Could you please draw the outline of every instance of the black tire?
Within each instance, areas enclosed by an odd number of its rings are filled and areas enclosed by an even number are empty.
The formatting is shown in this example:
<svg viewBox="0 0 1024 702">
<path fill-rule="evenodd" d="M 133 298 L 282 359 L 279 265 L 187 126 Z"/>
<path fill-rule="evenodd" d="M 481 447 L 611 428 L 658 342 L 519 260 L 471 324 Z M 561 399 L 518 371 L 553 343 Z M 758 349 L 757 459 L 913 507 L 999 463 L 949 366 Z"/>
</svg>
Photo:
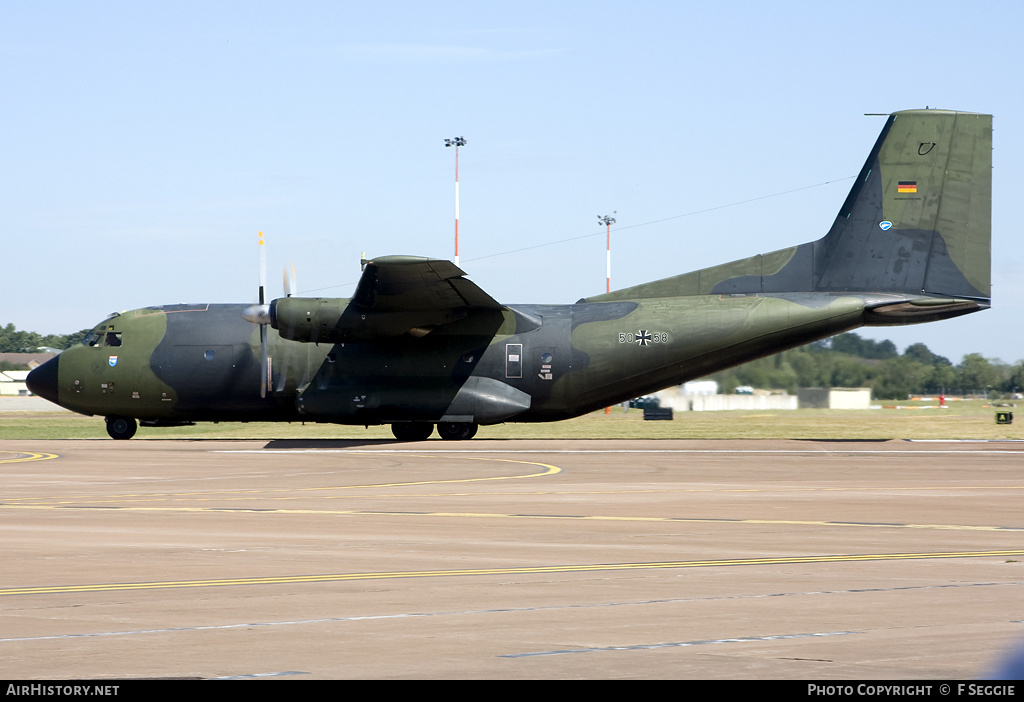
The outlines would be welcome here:
<svg viewBox="0 0 1024 702">
<path fill-rule="evenodd" d="M 477 432 L 478 425 L 474 423 L 452 422 L 442 422 L 437 425 L 437 430 L 442 439 L 449 440 L 467 440 L 472 438 Z"/>
<path fill-rule="evenodd" d="M 136 419 L 117 416 L 106 417 L 106 429 L 109 436 L 116 440 L 127 440 L 132 438 L 136 432 L 138 427 Z"/>
<path fill-rule="evenodd" d="M 391 424 L 392 434 L 400 441 L 421 441 L 425 440 L 432 434 L 434 427 L 432 423 L 418 422 L 396 422 Z"/>
</svg>

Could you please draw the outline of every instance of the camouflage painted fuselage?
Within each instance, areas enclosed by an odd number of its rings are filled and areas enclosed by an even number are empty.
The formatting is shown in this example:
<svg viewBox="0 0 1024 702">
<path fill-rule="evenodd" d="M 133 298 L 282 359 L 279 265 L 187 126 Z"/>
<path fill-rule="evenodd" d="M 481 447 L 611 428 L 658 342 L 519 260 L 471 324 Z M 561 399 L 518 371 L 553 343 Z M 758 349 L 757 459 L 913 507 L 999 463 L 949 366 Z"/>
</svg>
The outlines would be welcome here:
<svg viewBox="0 0 1024 702">
<path fill-rule="evenodd" d="M 408 421 L 470 421 L 481 424 L 508 421 L 548 421 L 568 418 L 788 348 L 861 326 L 871 315 L 863 297 L 837 295 L 829 299 L 738 296 L 734 294 L 551 306 L 524 305 L 443 327 L 421 338 L 329 344 L 297 343 L 270 333 L 271 391 L 260 399 L 260 349 L 257 331 L 240 316 L 245 305 L 209 305 L 148 308 L 125 313 L 100 324 L 102 336 L 113 330 L 120 335 L 120 346 L 79 346 L 60 354 L 57 403 L 81 413 L 130 416 L 143 420 L 202 421 L 321 421 L 363 425 Z M 483 384 L 467 396 L 466 383 Z M 938 307 L 953 312 L 955 303 Z"/>
<path fill-rule="evenodd" d="M 267 396 L 260 396 L 264 368 L 259 329 L 242 305 L 183 305 L 142 309 L 119 314 L 98 325 L 85 344 L 68 350 L 30 375 L 32 390 L 74 411 L 168 423 L 187 421 L 317 421 L 349 424 L 454 423 L 469 425 L 565 419 L 741 363 L 865 325 L 885 325 L 935 321 L 987 308 L 990 301 L 991 116 L 934 110 L 915 110 L 891 115 L 828 234 L 817 241 L 563 305 L 499 305 L 448 261 L 390 256 L 368 262 L 353 299 L 281 298 L 271 303 L 260 323 L 268 325 Z"/>
</svg>

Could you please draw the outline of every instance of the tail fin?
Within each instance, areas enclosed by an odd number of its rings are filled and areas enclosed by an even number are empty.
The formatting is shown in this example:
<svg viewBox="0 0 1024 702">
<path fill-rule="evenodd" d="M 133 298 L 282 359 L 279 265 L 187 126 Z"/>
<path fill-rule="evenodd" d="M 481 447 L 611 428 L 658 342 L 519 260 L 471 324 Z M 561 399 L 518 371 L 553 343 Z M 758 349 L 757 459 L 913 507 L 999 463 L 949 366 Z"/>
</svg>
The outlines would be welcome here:
<svg viewBox="0 0 1024 702">
<path fill-rule="evenodd" d="M 935 110 L 917 110 L 892 113 L 828 235 L 814 245 L 814 291 L 894 292 L 986 300 L 990 298 L 990 244 L 992 116 Z"/>
<path fill-rule="evenodd" d="M 759 294 L 813 292 L 844 293 L 893 293 L 917 297 L 932 296 L 972 300 L 984 307 L 990 299 L 991 115 L 927 109 L 897 112 L 890 115 L 864 166 L 827 236 L 817 241 L 586 299 L 591 301 L 716 294 Z"/>
</svg>

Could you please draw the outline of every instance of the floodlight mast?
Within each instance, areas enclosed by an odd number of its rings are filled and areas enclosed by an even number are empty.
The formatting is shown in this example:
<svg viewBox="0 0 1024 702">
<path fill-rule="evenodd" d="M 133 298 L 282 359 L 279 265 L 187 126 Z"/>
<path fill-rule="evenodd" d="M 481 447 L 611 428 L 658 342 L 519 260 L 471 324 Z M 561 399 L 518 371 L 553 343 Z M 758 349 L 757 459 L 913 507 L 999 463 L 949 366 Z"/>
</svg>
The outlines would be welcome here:
<svg viewBox="0 0 1024 702">
<path fill-rule="evenodd" d="M 607 240 L 606 282 L 606 292 L 610 293 L 611 264 L 610 227 L 616 220 L 612 217 L 607 215 L 602 217 L 598 214 L 598 221 L 606 226 Z M 605 415 L 610 414 L 610 407 L 605 407 Z"/>
<path fill-rule="evenodd" d="M 459 264 L 459 234 L 458 230 L 459 220 L 459 179 L 458 175 L 459 167 L 459 147 L 466 144 L 465 138 L 460 136 L 452 139 L 445 139 L 445 147 L 455 147 L 455 226 L 455 239 L 454 262 L 457 267 Z"/>
<path fill-rule="evenodd" d="M 611 249 L 610 226 L 616 222 L 615 218 L 606 215 L 602 217 L 599 214 L 598 221 L 606 226 L 607 238 L 607 250 L 606 273 L 606 292 L 611 293 L 610 283 L 611 273 Z"/>
</svg>

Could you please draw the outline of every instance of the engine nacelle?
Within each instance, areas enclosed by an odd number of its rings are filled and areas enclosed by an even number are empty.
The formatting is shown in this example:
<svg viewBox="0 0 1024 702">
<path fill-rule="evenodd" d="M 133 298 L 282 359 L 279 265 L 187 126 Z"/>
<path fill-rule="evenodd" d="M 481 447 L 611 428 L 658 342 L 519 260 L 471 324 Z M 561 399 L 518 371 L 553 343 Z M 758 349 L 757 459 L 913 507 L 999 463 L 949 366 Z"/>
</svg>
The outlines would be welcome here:
<svg viewBox="0 0 1024 702">
<path fill-rule="evenodd" d="M 322 343 L 338 343 L 352 339 L 351 331 L 342 321 L 350 304 L 350 300 L 342 298 L 312 298 L 286 297 L 273 300 L 270 305 L 270 324 L 283 338 L 301 342 Z M 350 317 L 354 312 L 349 312 Z"/>
<path fill-rule="evenodd" d="M 465 317 L 465 309 L 439 309 L 382 311 L 361 306 L 343 298 L 310 298 L 286 297 L 276 299 L 269 304 L 270 325 L 277 330 L 282 338 L 303 342 L 318 343 L 373 342 L 386 338 L 407 335 L 418 338 L 424 336 L 438 326 Z"/>
</svg>

